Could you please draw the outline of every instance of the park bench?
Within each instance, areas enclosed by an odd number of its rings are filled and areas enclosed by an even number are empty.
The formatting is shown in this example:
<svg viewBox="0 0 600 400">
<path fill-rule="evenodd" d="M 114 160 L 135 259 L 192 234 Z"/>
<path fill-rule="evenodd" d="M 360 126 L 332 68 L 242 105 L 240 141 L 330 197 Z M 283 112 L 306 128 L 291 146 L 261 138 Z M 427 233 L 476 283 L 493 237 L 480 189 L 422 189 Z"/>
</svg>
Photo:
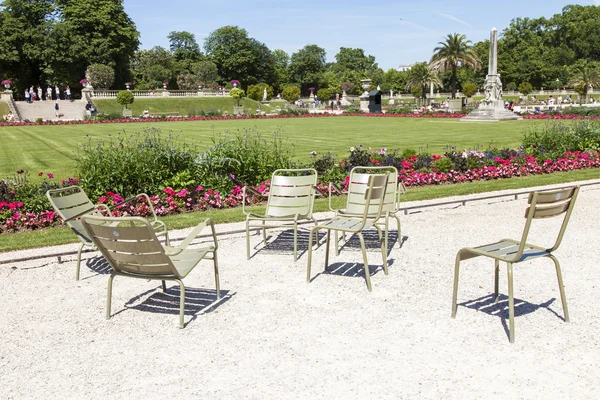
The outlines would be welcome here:
<svg viewBox="0 0 600 400">
<path fill-rule="evenodd" d="M 167 117 L 176 117 L 180 116 L 179 112 L 154 112 L 150 114 L 151 119 L 152 118 L 158 118 L 162 116 L 163 115 Z"/>
</svg>

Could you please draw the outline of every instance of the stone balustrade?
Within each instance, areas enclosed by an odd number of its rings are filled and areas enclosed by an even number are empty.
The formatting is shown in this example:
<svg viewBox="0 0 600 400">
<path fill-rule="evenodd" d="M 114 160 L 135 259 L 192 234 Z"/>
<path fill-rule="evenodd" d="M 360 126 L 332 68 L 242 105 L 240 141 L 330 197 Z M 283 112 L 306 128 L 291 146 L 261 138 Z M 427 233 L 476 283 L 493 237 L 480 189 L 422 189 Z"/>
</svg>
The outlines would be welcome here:
<svg viewBox="0 0 600 400">
<path fill-rule="evenodd" d="M 209 89 L 205 90 L 156 90 L 155 91 L 149 90 L 131 90 L 132 94 L 137 98 L 151 98 L 174 97 L 212 97 L 229 96 L 229 90 L 221 90 L 223 91 Z M 120 90 L 110 90 L 94 89 L 92 92 L 92 98 L 115 98 Z"/>
</svg>

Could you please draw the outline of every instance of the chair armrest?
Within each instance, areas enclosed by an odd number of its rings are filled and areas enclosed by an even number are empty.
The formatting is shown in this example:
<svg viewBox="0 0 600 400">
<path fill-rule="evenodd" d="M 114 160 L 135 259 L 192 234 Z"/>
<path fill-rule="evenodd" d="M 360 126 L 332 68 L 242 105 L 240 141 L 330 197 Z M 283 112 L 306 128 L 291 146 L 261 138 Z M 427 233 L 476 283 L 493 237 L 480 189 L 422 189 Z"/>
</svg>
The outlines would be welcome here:
<svg viewBox="0 0 600 400">
<path fill-rule="evenodd" d="M 218 248 L 218 242 L 216 237 L 216 233 L 213 220 L 209 218 L 197 225 L 187 237 L 183 240 L 181 244 L 176 247 L 180 251 L 184 250 L 200 233 L 203 229 L 210 225 L 212 232 L 212 234 L 214 245 L 215 252 Z"/>
<path fill-rule="evenodd" d="M 250 214 L 250 212 L 248 212 L 245 210 L 245 206 L 247 194 L 246 194 L 248 187 L 249 186 L 243 186 L 242 191 L 242 211 L 246 216 Z M 263 194 L 254 190 L 255 189 L 250 188 L 251 191 L 254 192 L 255 195 L 258 195 L 262 197 L 268 197 Z"/>
<path fill-rule="evenodd" d="M 102 214 L 103 211 L 109 214 L 107 215 L 111 217 L 112 217 L 112 213 L 110 209 L 107 205 L 103 204 L 98 204 L 93 207 Z"/>
<path fill-rule="evenodd" d="M 338 209 L 334 209 L 333 210 L 331 202 L 333 189 L 341 195 L 343 192 L 337 188 L 337 186 L 331 182 L 329 182 L 329 186 L 328 200 L 328 204 L 330 211 L 336 212 L 336 213 L 340 210 Z"/>
<path fill-rule="evenodd" d="M 157 217 L 154 210 L 152 203 L 148 195 L 144 193 L 140 193 L 135 196 L 133 196 L 121 202 L 114 205 L 113 207 L 116 208 L 123 205 L 127 203 L 129 203 L 140 198 L 144 198 L 144 199 L 148 206 L 152 214 L 153 220 L 154 222 L 157 221 Z"/>
</svg>

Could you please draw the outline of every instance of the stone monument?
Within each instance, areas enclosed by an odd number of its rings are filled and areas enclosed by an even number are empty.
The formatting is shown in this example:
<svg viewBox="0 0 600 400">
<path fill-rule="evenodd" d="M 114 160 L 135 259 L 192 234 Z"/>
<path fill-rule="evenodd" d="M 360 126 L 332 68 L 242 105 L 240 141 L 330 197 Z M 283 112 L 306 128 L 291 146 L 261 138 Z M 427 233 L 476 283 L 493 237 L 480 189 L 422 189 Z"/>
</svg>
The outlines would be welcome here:
<svg viewBox="0 0 600 400">
<path fill-rule="evenodd" d="M 492 28 L 490 35 L 490 41 L 489 62 L 488 73 L 484 85 L 485 98 L 480 103 L 478 109 L 474 110 L 465 117 L 461 118 L 461 121 L 490 121 L 513 120 L 519 120 L 523 118 L 504 108 L 504 102 L 502 99 L 502 85 L 500 75 L 497 71 L 497 32 L 496 28 Z"/>
<path fill-rule="evenodd" d="M 270 104 L 270 103 L 267 99 L 267 91 L 266 86 L 263 91 L 263 97 L 261 103 L 264 104 Z"/>
<path fill-rule="evenodd" d="M 360 101 L 360 106 L 361 110 L 368 113 L 369 111 L 369 92 L 371 80 L 369 79 L 364 79 L 362 80 L 361 81 L 362 87 L 364 91 L 359 97 Z"/>
</svg>

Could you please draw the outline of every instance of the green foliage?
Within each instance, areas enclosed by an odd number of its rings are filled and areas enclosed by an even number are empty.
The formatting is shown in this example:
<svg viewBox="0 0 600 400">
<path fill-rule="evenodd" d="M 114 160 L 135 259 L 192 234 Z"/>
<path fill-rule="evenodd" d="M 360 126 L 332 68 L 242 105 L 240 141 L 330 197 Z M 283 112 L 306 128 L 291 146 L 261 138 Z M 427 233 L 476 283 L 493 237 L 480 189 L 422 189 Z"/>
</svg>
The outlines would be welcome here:
<svg viewBox="0 0 600 400">
<path fill-rule="evenodd" d="M 247 92 L 248 97 L 254 100 L 258 101 L 262 101 L 264 93 L 264 89 L 267 88 L 267 100 L 272 99 L 274 92 L 273 87 L 265 83 L 261 83 L 256 85 L 249 85 Z"/>
<path fill-rule="evenodd" d="M 513 81 L 510 82 L 506 84 L 505 90 L 509 91 L 513 91 L 517 90 L 517 86 L 515 82 Z M 463 90 L 464 92 L 464 88 L 463 86 Z M 471 96 L 466 96 L 469 97 Z"/>
<path fill-rule="evenodd" d="M 282 91 L 281 96 L 282 98 L 289 102 L 293 102 L 297 101 L 300 97 L 300 89 L 296 86 L 288 86 Z"/>
<path fill-rule="evenodd" d="M 122 90 L 117 93 L 116 101 L 127 109 L 127 105 L 132 104 L 134 101 L 134 97 L 131 91 L 127 90 Z"/>
<path fill-rule="evenodd" d="M 443 42 L 439 42 L 437 47 L 433 50 L 434 54 L 431 59 L 430 66 L 433 68 L 437 68 L 442 71 L 451 71 L 452 98 L 454 99 L 456 94 L 457 70 L 459 64 L 466 67 L 476 70 L 481 67 L 481 62 L 470 41 L 466 39 L 466 35 L 454 33 L 455 34 L 448 34 Z"/>
<path fill-rule="evenodd" d="M 452 169 L 454 169 L 454 165 L 453 161 L 449 158 L 447 157 L 443 157 L 437 160 L 436 160 L 432 163 L 432 167 L 437 169 L 440 172 L 448 172 Z"/>
<path fill-rule="evenodd" d="M 317 171 L 318 175 L 321 175 L 331 168 L 335 167 L 337 160 L 334 153 L 329 152 L 317 158 L 316 152 L 313 157 L 313 168 Z"/>
<path fill-rule="evenodd" d="M 198 82 L 199 82 L 196 76 L 192 74 L 180 74 L 177 78 L 177 84 L 180 90 L 194 90 L 198 88 Z"/>
<path fill-rule="evenodd" d="M 524 95 L 525 96 L 532 92 L 533 88 L 531 84 L 532 83 L 526 82 L 521 82 L 518 87 L 518 91 Z"/>
<path fill-rule="evenodd" d="M 115 73 L 113 68 L 107 65 L 101 64 L 91 64 L 86 71 L 86 77 L 94 87 L 107 89 L 111 87 L 114 83 L 115 77 Z"/>
<path fill-rule="evenodd" d="M 162 87 L 163 82 L 172 80 L 173 74 L 173 68 L 174 58 L 167 49 L 157 46 L 149 50 L 140 50 L 135 53 L 132 64 L 133 82 L 138 89 L 145 90 Z"/>
<path fill-rule="evenodd" d="M 230 90 L 230 96 L 237 101 L 237 106 L 240 106 L 240 100 L 244 97 L 245 93 L 243 89 L 237 88 L 235 88 Z"/>
<path fill-rule="evenodd" d="M 468 98 L 472 97 L 477 91 L 477 86 L 473 83 L 466 83 L 462 85 L 463 94 Z"/>
<path fill-rule="evenodd" d="M 331 89 L 327 88 L 322 88 L 317 91 L 317 95 L 318 99 L 324 102 L 328 101 L 331 97 L 333 93 L 333 92 Z"/>
<path fill-rule="evenodd" d="M 417 155 L 417 151 L 413 149 L 409 148 L 406 148 L 402 153 L 402 157 L 405 158 L 411 156 L 415 156 Z"/>
<path fill-rule="evenodd" d="M 130 196 L 141 192 L 158 193 L 161 189 L 163 184 L 181 172 L 195 167 L 197 151 L 193 147 L 179 141 L 177 136 L 170 134 L 164 136 L 159 128 L 146 128 L 143 132 L 134 134 L 120 133 L 115 137 L 111 137 L 108 141 L 88 139 L 87 143 L 78 148 L 76 159 L 76 168 L 81 184 L 89 195 L 93 198 L 103 195 L 108 191 L 113 191 L 125 196 Z"/>
<path fill-rule="evenodd" d="M 350 169 L 357 166 L 365 166 L 369 165 L 370 155 L 368 151 L 364 148 L 362 144 L 358 146 L 350 148 L 350 154 L 347 160 L 346 159 L 347 168 Z"/>
<path fill-rule="evenodd" d="M 309 112 L 307 109 L 297 108 L 284 108 L 278 111 L 278 115 L 300 115 L 309 114 Z"/>
<path fill-rule="evenodd" d="M 316 45 L 312 44 L 306 46 L 297 52 L 292 54 L 289 67 L 290 73 L 290 77 L 293 82 L 297 82 L 301 84 L 303 89 L 318 86 L 322 74 L 325 70 L 326 58 L 326 50 Z"/>
<path fill-rule="evenodd" d="M 539 158 L 544 159 L 562 157 L 566 151 L 591 151 L 600 150 L 600 121 L 596 120 L 584 120 L 569 124 L 559 123 L 549 123 L 532 127 L 524 136 L 523 141 L 523 145 L 527 153 Z"/>
<path fill-rule="evenodd" d="M 196 77 L 198 82 L 203 82 L 205 87 L 219 80 L 217 65 L 213 62 L 209 60 L 204 60 L 194 63 L 192 66 L 192 72 Z"/>
<path fill-rule="evenodd" d="M 424 99 L 426 95 L 422 94 L 425 92 L 425 90 L 420 86 L 416 85 L 410 87 L 410 93 L 416 98 L 418 98 L 422 96 L 423 95 L 423 97 Z"/>
<path fill-rule="evenodd" d="M 176 61 L 189 61 L 191 62 L 199 60 L 202 56 L 199 46 L 195 39 L 195 35 L 186 31 L 172 31 L 167 35 L 170 45 L 170 50 Z"/>
<path fill-rule="evenodd" d="M 441 81 L 438 75 L 430 66 L 423 62 L 415 64 L 408 72 L 406 88 L 416 97 L 421 96 L 424 100 L 426 97 L 427 91 L 432 83 L 435 88 L 442 85 Z"/>
</svg>

